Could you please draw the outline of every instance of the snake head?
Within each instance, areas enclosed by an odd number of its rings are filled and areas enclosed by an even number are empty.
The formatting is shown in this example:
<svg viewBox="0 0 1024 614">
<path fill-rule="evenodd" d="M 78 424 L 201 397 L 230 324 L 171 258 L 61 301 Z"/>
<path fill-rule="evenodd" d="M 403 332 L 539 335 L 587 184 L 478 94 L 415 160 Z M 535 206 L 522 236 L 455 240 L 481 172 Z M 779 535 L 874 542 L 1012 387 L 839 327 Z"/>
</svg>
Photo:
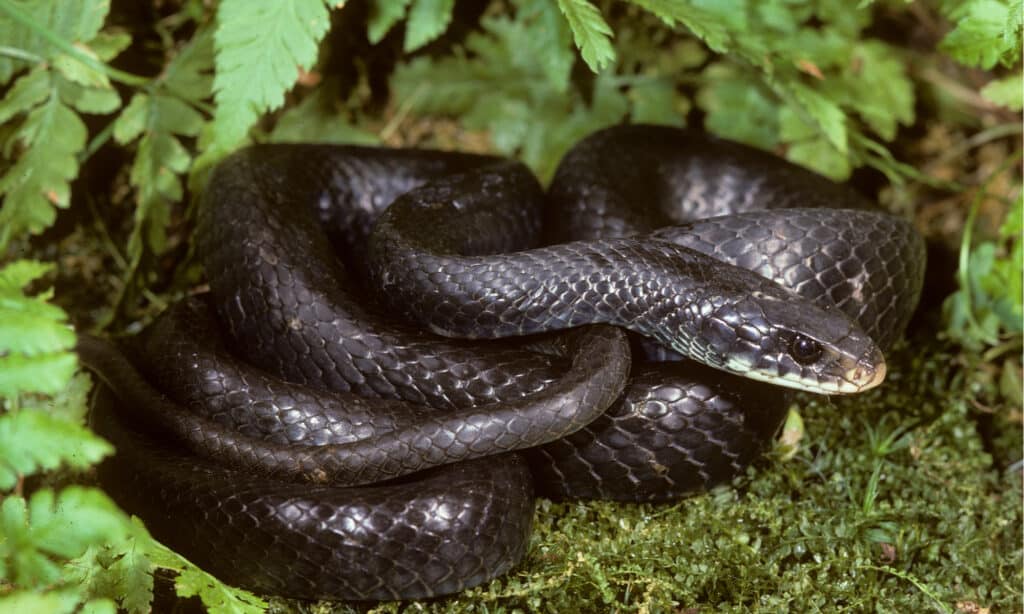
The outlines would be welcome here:
<svg viewBox="0 0 1024 614">
<path fill-rule="evenodd" d="M 700 361 L 745 377 L 787 387 L 824 394 L 850 394 L 873 388 L 882 382 L 886 373 L 886 364 L 880 349 L 850 318 L 836 309 L 823 309 L 780 287 L 765 286 L 760 290 L 719 302 L 701 320 L 698 337 L 690 340 L 688 354 Z"/>
</svg>

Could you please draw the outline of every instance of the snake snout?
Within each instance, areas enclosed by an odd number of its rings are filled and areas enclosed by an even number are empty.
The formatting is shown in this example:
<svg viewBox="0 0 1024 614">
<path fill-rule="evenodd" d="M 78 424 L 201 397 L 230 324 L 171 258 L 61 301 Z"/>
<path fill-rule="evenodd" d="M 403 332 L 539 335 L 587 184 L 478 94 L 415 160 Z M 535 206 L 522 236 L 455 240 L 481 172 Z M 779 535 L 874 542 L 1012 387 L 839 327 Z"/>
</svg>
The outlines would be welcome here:
<svg viewBox="0 0 1024 614">
<path fill-rule="evenodd" d="M 883 355 L 878 348 L 874 346 L 869 353 L 858 360 L 853 368 L 847 371 L 845 378 L 849 388 L 841 390 L 841 392 L 860 392 L 868 390 L 877 386 L 883 382 L 887 373 L 887 366 Z"/>
</svg>

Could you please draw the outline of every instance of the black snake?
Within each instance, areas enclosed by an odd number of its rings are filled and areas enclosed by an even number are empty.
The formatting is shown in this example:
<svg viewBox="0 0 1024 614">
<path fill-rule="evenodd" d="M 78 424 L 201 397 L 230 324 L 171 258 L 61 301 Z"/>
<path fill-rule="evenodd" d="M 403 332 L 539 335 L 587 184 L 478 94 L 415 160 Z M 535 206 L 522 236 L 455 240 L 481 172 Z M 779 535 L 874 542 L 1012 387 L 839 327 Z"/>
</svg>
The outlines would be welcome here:
<svg viewBox="0 0 1024 614">
<path fill-rule="evenodd" d="M 201 199 L 196 237 L 211 292 L 177 304 L 140 336 L 115 351 L 108 342 L 82 336 L 79 355 L 106 383 L 94 400 L 93 426 L 117 445 L 117 459 L 102 464 L 100 478 L 123 507 L 141 516 L 155 536 L 230 583 L 262 592 L 302 598 L 375 599 L 424 597 L 455 592 L 503 573 L 522 559 L 530 532 L 534 484 L 547 496 L 657 501 L 683 496 L 731 478 L 759 454 L 778 427 L 790 397 L 774 384 L 824 393 L 851 393 L 877 385 L 886 373 L 881 352 L 901 334 L 920 293 L 924 264 L 923 243 L 907 222 L 877 211 L 850 190 L 749 147 L 667 127 L 623 126 L 599 132 L 578 143 L 564 158 L 546 194 L 523 165 L 487 156 L 430 151 L 317 145 L 259 145 L 238 152 L 217 167 Z"/>
</svg>

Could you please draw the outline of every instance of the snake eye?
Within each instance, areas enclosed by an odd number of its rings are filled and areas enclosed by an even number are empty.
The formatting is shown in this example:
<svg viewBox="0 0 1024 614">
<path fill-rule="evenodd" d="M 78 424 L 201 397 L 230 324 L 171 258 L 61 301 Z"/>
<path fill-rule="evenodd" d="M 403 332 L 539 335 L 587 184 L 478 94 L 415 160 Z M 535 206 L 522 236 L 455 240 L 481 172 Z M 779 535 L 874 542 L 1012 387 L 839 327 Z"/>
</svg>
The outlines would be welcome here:
<svg viewBox="0 0 1024 614">
<path fill-rule="evenodd" d="M 790 346 L 790 353 L 797 362 L 804 365 L 808 365 L 817 361 L 821 356 L 823 351 L 821 345 L 812 339 L 800 334 L 794 336 Z"/>
</svg>

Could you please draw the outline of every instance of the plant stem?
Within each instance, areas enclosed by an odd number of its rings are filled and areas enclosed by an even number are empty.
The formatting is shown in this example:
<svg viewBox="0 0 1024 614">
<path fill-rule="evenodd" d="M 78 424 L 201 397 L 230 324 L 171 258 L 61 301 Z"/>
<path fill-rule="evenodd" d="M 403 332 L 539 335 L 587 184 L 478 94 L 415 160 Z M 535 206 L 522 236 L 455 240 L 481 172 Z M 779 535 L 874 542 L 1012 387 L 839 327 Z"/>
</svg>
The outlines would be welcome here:
<svg viewBox="0 0 1024 614">
<path fill-rule="evenodd" d="M 8 57 L 14 59 L 24 61 L 33 64 L 43 63 L 46 59 L 42 57 L 19 48 L 7 46 L 0 46 L 0 56 Z"/>
<path fill-rule="evenodd" d="M 969 326 L 978 334 L 978 338 L 990 346 L 996 346 L 1000 340 L 989 337 L 977 321 L 973 309 L 973 294 L 974 290 L 969 276 L 970 256 L 974 226 L 979 209 L 987 194 L 991 182 L 1012 165 L 1017 163 L 1022 158 L 1022 152 L 1018 151 L 1013 155 L 1009 157 L 991 174 L 984 181 L 979 187 L 973 199 L 964 226 L 959 253 L 959 258 L 957 276 L 959 285 L 963 293 L 965 304 L 965 313 Z"/>
<path fill-rule="evenodd" d="M 78 156 L 78 163 L 81 167 L 92 155 L 110 139 L 113 134 L 116 121 L 109 121 L 106 126 L 89 141 L 85 149 Z"/>
</svg>

